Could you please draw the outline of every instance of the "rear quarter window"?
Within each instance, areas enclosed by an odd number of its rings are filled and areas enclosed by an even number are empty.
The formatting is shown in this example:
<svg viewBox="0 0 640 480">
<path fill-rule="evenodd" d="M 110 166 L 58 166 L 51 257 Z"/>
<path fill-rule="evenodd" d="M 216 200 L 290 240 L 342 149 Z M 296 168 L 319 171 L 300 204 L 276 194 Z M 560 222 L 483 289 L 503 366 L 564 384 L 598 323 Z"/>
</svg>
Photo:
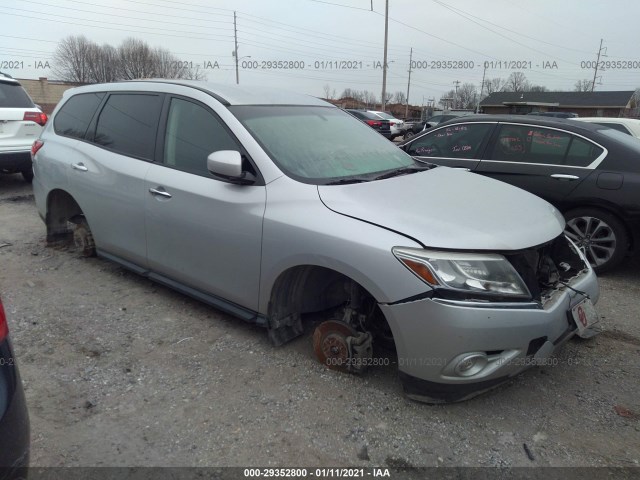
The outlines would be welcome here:
<svg viewBox="0 0 640 480">
<path fill-rule="evenodd" d="M 582 167 L 588 166 L 602 154 L 603 149 L 588 141 L 568 132 L 547 128 L 534 126 L 503 124 L 501 127 L 490 158 L 494 160 L 552 165 L 566 165 Z"/>
<path fill-rule="evenodd" d="M 34 108 L 35 106 L 32 100 L 20 84 L 11 82 L 12 83 L 0 82 L 0 108 Z"/>
<path fill-rule="evenodd" d="M 62 105 L 61 109 L 57 113 L 54 120 L 54 130 L 56 134 L 76 138 L 84 138 L 87 129 L 95 113 L 105 94 L 103 91 L 96 93 L 91 93 L 75 95 Z"/>
</svg>

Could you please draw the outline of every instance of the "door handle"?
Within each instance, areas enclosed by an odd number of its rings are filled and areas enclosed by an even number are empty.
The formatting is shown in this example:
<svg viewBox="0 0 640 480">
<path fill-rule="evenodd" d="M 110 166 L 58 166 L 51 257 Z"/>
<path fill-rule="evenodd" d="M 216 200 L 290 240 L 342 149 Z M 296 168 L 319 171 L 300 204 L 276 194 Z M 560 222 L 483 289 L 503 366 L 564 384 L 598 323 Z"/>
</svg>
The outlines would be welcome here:
<svg viewBox="0 0 640 480">
<path fill-rule="evenodd" d="M 72 169 L 80 171 L 88 171 L 88 169 L 82 162 L 78 163 L 71 164 Z"/>
<path fill-rule="evenodd" d="M 167 198 L 172 198 L 172 195 L 160 187 L 156 188 L 150 188 L 149 191 L 151 194 L 164 197 Z"/>
<path fill-rule="evenodd" d="M 570 181 L 577 180 L 581 177 L 575 176 L 577 175 L 563 174 L 552 174 L 551 177 L 556 179 L 563 180 L 568 180 Z"/>
<path fill-rule="evenodd" d="M 471 170 L 470 168 L 462 167 L 452 167 L 456 169 L 465 171 L 470 172 Z"/>
</svg>

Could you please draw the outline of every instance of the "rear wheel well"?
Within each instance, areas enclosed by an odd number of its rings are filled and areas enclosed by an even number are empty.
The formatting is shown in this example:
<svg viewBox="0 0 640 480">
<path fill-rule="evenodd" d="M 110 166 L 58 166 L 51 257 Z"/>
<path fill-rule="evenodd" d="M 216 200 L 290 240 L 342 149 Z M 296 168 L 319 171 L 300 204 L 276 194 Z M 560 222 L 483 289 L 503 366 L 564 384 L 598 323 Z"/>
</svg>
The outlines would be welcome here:
<svg viewBox="0 0 640 480">
<path fill-rule="evenodd" d="M 71 237 L 71 232 L 69 229 L 68 222 L 75 218 L 83 215 L 81 208 L 72 196 L 64 190 L 57 189 L 50 192 L 47 199 L 47 208 L 45 221 L 47 229 L 47 242 L 51 244 L 63 241 L 68 241 Z"/>
</svg>

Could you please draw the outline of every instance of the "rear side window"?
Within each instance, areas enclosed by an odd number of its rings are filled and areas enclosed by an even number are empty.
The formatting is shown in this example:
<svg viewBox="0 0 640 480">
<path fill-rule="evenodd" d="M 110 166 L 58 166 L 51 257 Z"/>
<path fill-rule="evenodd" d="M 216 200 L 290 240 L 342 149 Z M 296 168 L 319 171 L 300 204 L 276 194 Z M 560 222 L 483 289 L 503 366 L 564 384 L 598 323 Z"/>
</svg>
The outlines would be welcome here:
<svg viewBox="0 0 640 480">
<path fill-rule="evenodd" d="M 0 108 L 33 108 L 36 106 L 20 84 L 12 83 L 0 82 Z"/>
<path fill-rule="evenodd" d="M 516 162 L 555 165 L 566 165 L 586 167 L 590 164 L 603 152 L 601 148 L 590 142 L 567 132 L 544 128 L 521 125 L 512 125 L 506 124 L 501 126 L 490 158 L 494 160 Z"/>
<path fill-rule="evenodd" d="M 81 94 L 72 97 L 65 103 L 57 113 L 54 120 L 54 130 L 57 134 L 77 138 L 84 138 L 86 131 L 97 108 L 104 97 L 104 92 Z"/>
<path fill-rule="evenodd" d="M 207 158 L 212 152 L 222 150 L 240 150 L 239 146 L 227 131 L 220 120 L 212 113 L 200 105 L 178 98 L 172 98 L 167 123 L 164 150 L 164 165 L 203 176 L 210 175 L 207 166 Z"/>
<path fill-rule="evenodd" d="M 470 159 L 475 158 L 479 151 L 484 139 L 492 125 L 484 123 L 472 123 L 466 124 L 454 125 L 447 127 L 437 129 L 413 142 L 410 147 L 407 153 L 417 156 L 426 157 L 461 158 L 466 158 Z"/>
<path fill-rule="evenodd" d="M 111 94 L 107 100 L 98 118 L 95 135 L 94 143 L 123 154 L 144 159 L 152 160 L 155 148 L 155 140 L 163 99 L 161 95 L 145 94 Z"/>
</svg>

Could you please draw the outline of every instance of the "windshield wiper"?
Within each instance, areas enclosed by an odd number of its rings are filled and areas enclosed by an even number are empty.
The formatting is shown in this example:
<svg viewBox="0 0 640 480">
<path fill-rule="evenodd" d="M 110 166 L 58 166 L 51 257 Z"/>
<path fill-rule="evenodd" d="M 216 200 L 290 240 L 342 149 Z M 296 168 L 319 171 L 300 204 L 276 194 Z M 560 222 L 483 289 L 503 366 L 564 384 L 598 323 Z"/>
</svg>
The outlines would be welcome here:
<svg viewBox="0 0 640 480">
<path fill-rule="evenodd" d="M 347 178 L 343 178 L 332 181 L 325 184 L 323 185 L 339 185 L 348 184 L 361 183 L 371 181 L 371 179 L 370 178 L 348 177 Z"/>
<path fill-rule="evenodd" d="M 426 164 L 423 166 L 418 166 L 402 167 L 385 173 L 372 179 L 375 180 L 380 180 L 389 178 L 401 175 L 410 174 L 432 169 L 437 165 L 430 164 Z"/>
</svg>

